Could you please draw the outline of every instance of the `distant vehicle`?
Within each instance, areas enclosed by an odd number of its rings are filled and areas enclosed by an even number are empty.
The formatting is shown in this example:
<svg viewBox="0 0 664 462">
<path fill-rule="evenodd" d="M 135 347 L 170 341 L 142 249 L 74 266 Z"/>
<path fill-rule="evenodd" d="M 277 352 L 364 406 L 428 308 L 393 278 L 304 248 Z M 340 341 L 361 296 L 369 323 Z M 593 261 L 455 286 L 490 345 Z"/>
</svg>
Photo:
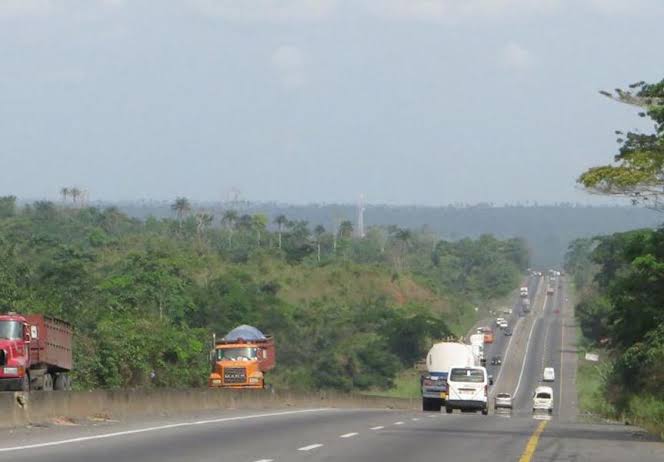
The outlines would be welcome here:
<svg viewBox="0 0 664 462">
<path fill-rule="evenodd" d="M 548 287 L 546 293 L 548 295 L 552 295 L 554 292 L 554 288 L 552 287 Z"/>
<path fill-rule="evenodd" d="M 491 364 L 494 365 L 501 365 L 502 363 L 502 358 L 499 356 L 493 356 L 491 360 Z"/>
<path fill-rule="evenodd" d="M 211 354 L 212 358 L 212 371 L 208 379 L 208 385 L 212 388 L 261 389 L 266 387 L 264 379 L 265 373 L 276 366 L 276 354 L 274 338 L 271 336 L 267 336 L 253 326 L 241 325 L 232 330 L 221 340 L 213 339 L 214 349 Z"/>
<path fill-rule="evenodd" d="M 506 327 L 503 331 L 504 335 L 507 336 L 512 336 L 513 333 L 511 328 L 510 327 Z"/>
<path fill-rule="evenodd" d="M 521 302 L 523 312 L 526 313 L 530 312 L 530 299 L 528 298 L 523 298 Z"/>
<path fill-rule="evenodd" d="M 71 389 L 71 379 L 68 373 L 73 369 L 72 348 L 73 331 L 70 324 L 64 321 L 39 314 L 23 315 L 13 312 L 0 315 L 0 365 L 0 389 L 19 391 L 41 390 L 46 391 Z"/>
<path fill-rule="evenodd" d="M 485 367 L 456 367 L 451 369 L 447 380 L 449 389 L 447 401 L 445 402 L 446 413 L 452 413 L 454 409 L 459 409 L 463 411 L 479 411 L 484 415 L 488 415 L 488 391 L 489 381 Z"/>
<path fill-rule="evenodd" d="M 501 317 L 496 319 L 496 324 L 499 328 L 503 328 L 508 326 L 508 322 L 503 318 Z"/>
<path fill-rule="evenodd" d="M 554 314 L 559 314 L 560 312 L 560 310 L 559 309 L 555 309 L 554 312 Z"/>
<path fill-rule="evenodd" d="M 542 379 L 544 382 L 554 382 L 555 380 L 555 372 L 553 367 L 546 367 L 544 370 L 543 374 Z"/>
<path fill-rule="evenodd" d="M 494 336 L 493 332 L 490 328 L 486 328 L 489 330 L 485 330 L 484 335 L 484 343 L 487 344 L 492 344 L 494 341 Z"/>
<path fill-rule="evenodd" d="M 448 342 L 435 343 L 427 354 L 426 363 L 427 373 L 421 377 L 422 407 L 424 411 L 431 411 L 440 412 L 441 408 L 445 403 L 448 396 L 448 386 L 447 381 L 450 369 L 453 367 L 472 367 L 476 365 L 476 359 L 471 346 L 460 343 Z M 484 334 L 479 334 L 482 338 Z"/>
<path fill-rule="evenodd" d="M 478 333 L 470 336 L 470 343 L 471 349 L 475 359 L 475 365 L 486 366 L 486 361 L 484 347 L 484 334 Z"/>
<path fill-rule="evenodd" d="M 520 296 L 523 297 L 528 297 L 529 293 L 528 291 L 528 287 L 521 287 L 520 290 Z"/>
<path fill-rule="evenodd" d="M 502 393 L 497 393 L 494 399 L 494 405 L 495 409 L 503 408 L 506 409 L 512 409 L 512 398 L 510 393 L 504 393 L 500 392 Z"/>
<path fill-rule="evenodd" d="M 554 403 L 553 398 L 553 391 L 551 387 L 545 386 L 541 386 L 536 388 L 533 397 L 533 412 L 540 410 L 544 410 L 551 414 L 553 410 Z"/>
</svg>

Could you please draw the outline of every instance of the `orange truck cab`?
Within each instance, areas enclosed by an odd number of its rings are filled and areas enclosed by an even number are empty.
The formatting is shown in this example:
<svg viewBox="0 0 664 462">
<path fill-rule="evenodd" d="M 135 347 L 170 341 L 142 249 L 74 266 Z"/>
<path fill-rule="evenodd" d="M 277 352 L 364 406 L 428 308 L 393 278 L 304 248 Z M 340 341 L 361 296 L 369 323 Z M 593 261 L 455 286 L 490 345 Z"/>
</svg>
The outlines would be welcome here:
<svg viewBox="0 0 664 462">
<path fill-rule="evenodd" d="M 265 373 L 273 368 L 276 363 L 276 356 L 275 345 L 273 337 L 264 335 L 261 331 L 252 326 L 242 325 L 232 330 L 221 340 L 214 340 L 214 349 L 212 353 L 212 369 L 208 383 L 211 388 L 257 389 L 265 389 Z"/>
<path fill-rule="evenodd" d="M 494 335 L 492 329 L 488 328 L 487 327 L 484 331 L 484 342 L 485 344 L 489 344 L 493 343 L 494 339 Z"/>
</svg>

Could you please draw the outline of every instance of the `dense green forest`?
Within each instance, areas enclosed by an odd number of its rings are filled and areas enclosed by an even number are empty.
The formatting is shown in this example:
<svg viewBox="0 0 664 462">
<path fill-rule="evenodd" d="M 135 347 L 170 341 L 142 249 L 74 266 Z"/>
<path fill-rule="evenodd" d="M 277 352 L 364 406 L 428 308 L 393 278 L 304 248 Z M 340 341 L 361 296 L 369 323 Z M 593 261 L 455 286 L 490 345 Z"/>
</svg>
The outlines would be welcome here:
<svg viewBox="0 0 664 462">
<path fill-rule="evenodd" d="M 138 219 L 113 208 L 85 207 L 67 189 L 63 189 L 63 202 L 55 203 L 43 201 L 18 206 L 14 197 L 0 197 L 0 308 L 5 311 L 42 312 L 68 320 L 75 325 L 75 381 L 77 388 L 167 386 L 203 386 L 206 382 L 212 332 L 223 334 L 242 322 L 254 325 L 277 338 L 278 365 L 270 379 L 275 386 L 296 389 L 334 388 L 338 390 L 388 388 L 398 372 L 423 357 L 432 339 L 463 333 L 475 319 L 475 307 L 509 293 L 519 282 L 529 258 L 525 242 L 518 239 L 499 240 L 489 235 L 451 242 L 439 240 L 434 233 L 390 226 L 369 228 L 365 237 L 358 237 L 350 221 L 341 222 L 335 232 L 281 215 L 244 214 L 229 209 L 218 215 L 194 209 L 186 198 L 177 198 L 171 206 L 171 217 Z"/>
<path fill-rule="evenodd" d="M 467 237 L 476 238 L 484 234 L 490 234 L 502 239 L 521 237 L 527 241 L 531 255 L 531 265 L 543 269 L 561 266 L 568 244 L 574 239 L 630 230 L 636 228 L 656 227 L 662 219 L 657 212 L 629 205 L 619 206 L 584 206 L 575 204 L 498 206 L 490 204 L 436 207 L 372 205 L 366 205 L 364 220 L 370 225 L 377 226 L 396 225 L 403 228 L 423 230 L 435 233 L 442 239 L 457 240 Z M 269 216 L 286 215 L 294 220 L 303 220 L 332 229 L 344 220 L 356 221 L 357 211 L 355 205 L 287 205 L 271 203 L 245 203 L 238 200 L 232 207 L 249 214 L 265 214 Z M 170 203 L 142 202 L 116 204 L 120 209 L 129 215 L 144 219 L 151 215 L 158 217 L 170 217 Z M 222 205 L 210 203 L 197 204 L 216 214 L 221 213 Z"/>
<path fill-rule="evenodd" d="M 566 268 L 573 276 L 579 299 L 576 312 L 584 338 L 596 347 L 604 348 L 610 357 L 600 371 L 600 391 L 609 406 L 601 409 L 615 418 L 621 416 L 664 434 L 664 285 L 664 228 L 654 229 L 643 229 L 575 241 L 571 244 L 566 257 Z M 642 108 L 638 116 L 650 118 L 654 123 L 654 133 L 616 131 L 619 151 L 611 164 L 592 167 L 579 177 L 579 182 L 586 188 L 596 193 L 630 198 L 634 204 L 644 205 L 659 212 L 664 211 L 662 196 L 664 189 L 664 79 L 658 83 L 648 84 L 643 81 L 630 85 L 629 89 L 600 93 L 614 100 Z"/>
</svg>

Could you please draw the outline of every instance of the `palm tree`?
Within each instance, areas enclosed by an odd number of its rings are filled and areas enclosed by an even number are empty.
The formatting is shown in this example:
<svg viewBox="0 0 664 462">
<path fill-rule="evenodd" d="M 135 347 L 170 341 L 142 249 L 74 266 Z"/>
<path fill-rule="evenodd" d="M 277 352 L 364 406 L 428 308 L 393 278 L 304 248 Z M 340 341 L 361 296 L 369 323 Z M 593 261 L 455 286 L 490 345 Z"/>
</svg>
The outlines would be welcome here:
<svg viewBox="0 0 664 462">
<path fill-rule="evenodd" d="M 317 250 L 317 260 L 320 264 L 321 258 L 321 239 L 322 237 L 325 233 L 325 228 L 321 225 L 317 225 L 314 230 L 314 235 L 316 236 Z"/>
<path fill-rule="evenodd" d="M 196 216 L 197 228 L 197 234 L 199 239 L 201 238 L 203 233 L 213 222 L 214 216 L 205 212 L 197 212 L 195 218 Z"/>
<path fill-rule="evenodd" d="M 229 233 L 228 235 L 229 247 L 230 249 L 232 246 L 232 235 L 236 224 L 238 220 L 238 213 L 234 210 L 228 210 L 223 214 L 221 222 L 225 225 Z"/>
<path fill-rule="evenodd" d="M 256 232 L 257 240 L 257 244 L 259 248 L 261 245 L 261 234 L 265 229 L 268 223 L 268 219 L 265 215 L 261 214 L 255 214 L 252 218 L 252 227 Z"/>
<path fill-rule="evenodd" d="M 66 202 L 68 197 L 70 194 L 70 189 L 67 187 L 62 187 L 60 191 L 61 197 L 62 195 L 63 202 Z"/>
<path fill-rule="evenodd" d="M 282 215 L 279 215 L 275 218 L 274 223 L 277 224 L 278 228 L 278 248 L 281 249 L 282 247 L 282 234 L 284 226 L 288 223 L 288 220 L 285 215 L 281 214 Z"/>
<path fill-rule="evenodd" d="M 175 201 L 171 206 L 171 209 L 175 211 L 178 220 L 181 226 L 183 218 L 185 214 L 191 211 L 191 205 L 189 201 L 186 197 L 177 197 Z"/>
<path fill-rule="evenodd" d="M 76 204 L 78 200 L 81 196 L 82 195 L 82 191 L 77 187 L 74 187 L 69 190 L 69 193 L 72 198 L 74 204 Z"/>
</svg>

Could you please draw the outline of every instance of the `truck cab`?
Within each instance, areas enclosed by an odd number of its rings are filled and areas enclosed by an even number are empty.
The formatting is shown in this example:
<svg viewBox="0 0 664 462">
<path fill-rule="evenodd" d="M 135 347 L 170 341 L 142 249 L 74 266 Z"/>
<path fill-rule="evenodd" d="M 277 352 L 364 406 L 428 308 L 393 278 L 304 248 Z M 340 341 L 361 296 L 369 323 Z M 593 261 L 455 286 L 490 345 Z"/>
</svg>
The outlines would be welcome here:
<svg viewBox="0 0 664 462">
<path fill-rule="evenodd" d="M 22 316 L 15 313 L 9 313 L 4 315 L 0 315 L 0 389 L 5 390 L 18 390 L 29 391 L 29 376 L 28 372 L 30 365 L 30 329 L 26 319 Z"/>
<path fill-rule="evenodd" d="M 215 348 L 212 353 L 212 371 L 208 380 L 209 387 L 218 388 L 259 389 L 265 388 L 264 373 L 273 368 L 275 364 L 275 345 L 272 337 L 263 335 L 259 330 L 249 326 L 241 326 L 228 333 L 221 341 L 215 341 Z"/>
</svg>

